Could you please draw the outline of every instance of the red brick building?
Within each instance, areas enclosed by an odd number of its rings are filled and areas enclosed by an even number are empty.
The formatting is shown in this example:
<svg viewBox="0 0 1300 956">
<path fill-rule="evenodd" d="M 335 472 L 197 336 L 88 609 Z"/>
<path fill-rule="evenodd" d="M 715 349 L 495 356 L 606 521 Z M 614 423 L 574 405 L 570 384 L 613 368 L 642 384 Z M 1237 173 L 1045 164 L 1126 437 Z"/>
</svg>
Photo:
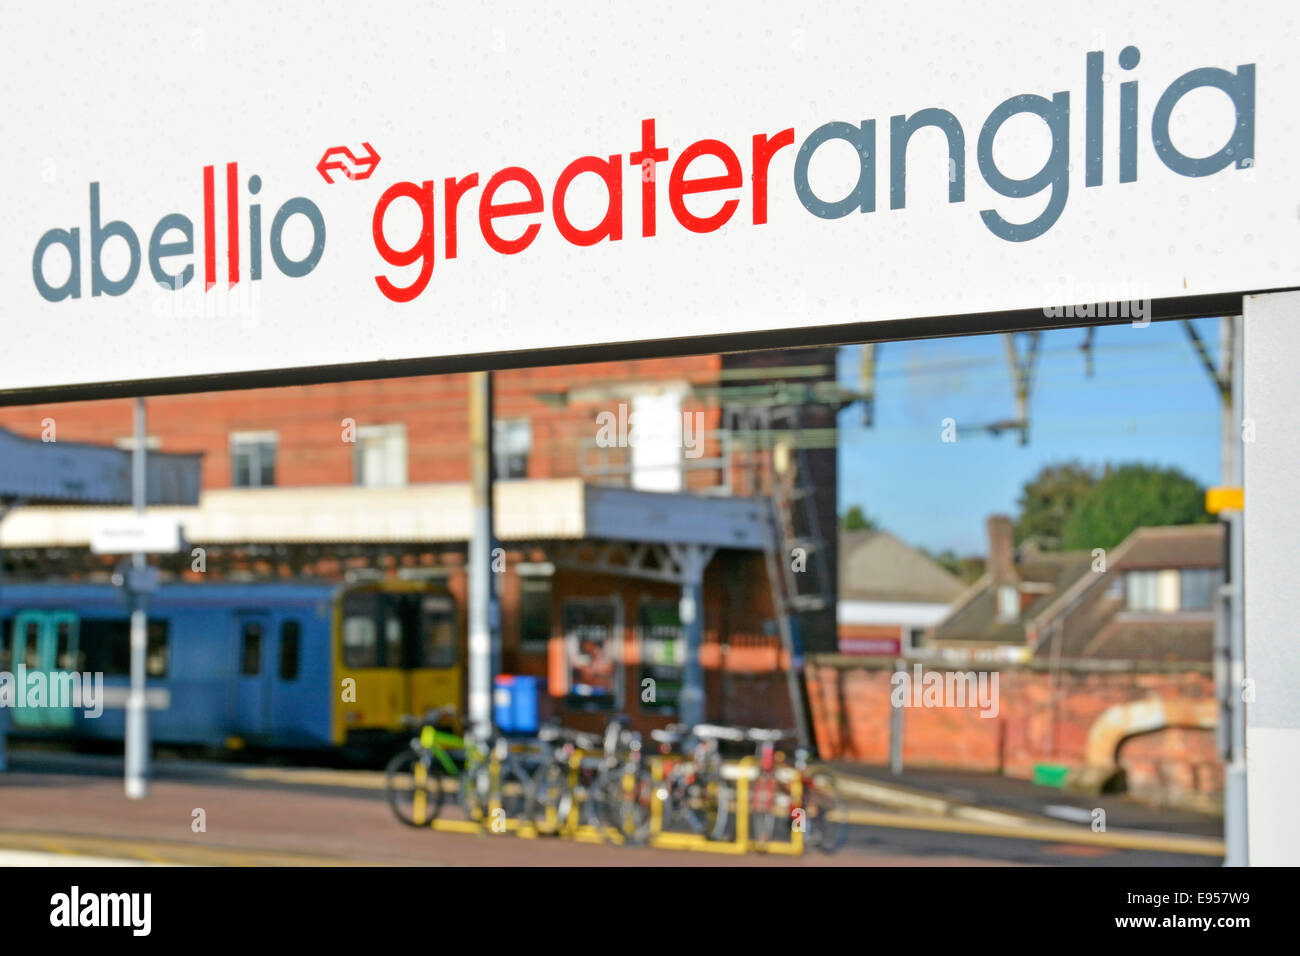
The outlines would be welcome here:
<svg viewBox="0 0 1300 956">
<path fill-rule="evenodd" d="M 790 726 L 792 716 L 782 670 L 789 662 L 776 628 L 770 576 L 753 524 L 769 512 L 727 510 L 726 501 L 758 500 L 767 508 L 777 444 L 798 445 L 805 429 L 832 430 L 835 422 L 834 348 L 731 356 L 711 355 L 495 372 L 494 459 L 498 481 L 498 530 L 507 567 L 500 580 L 504 671 L 548 677 L 552 706 L 576 723 L 600 723 L 614 710 L 654 723 L 670 723 L 683 660 L 678 608 L 683 589 L 672 578 L 671 540 L 651 528 L 620 527 L 609 496 L 593 490 L 614 485 L 639 494 L 619 500 L 630 522 L 652 523 L 691 511 L 696 526 L 710 525 L 747 543 L 721 540 L 711 549 L 704 579 L 704 650 L 707 719 Z M 281 577 L 414 572 L 441 573 L 465 605 L 465 536 L 459 529 L 424 521 L 430 508 L 460 509 L 452 489 L 466 486 L 469 476 L 468 376 L 448 375 L 153 397 L 147 400 L 149 449 L 201 453 L 204 503 L 191 522 L 205 538 L 207 574 Z M 131 446 L 132 408 L 130 399 L 0 408 L 0 425 L 21 434 Z M 7 573 L 104 574 L 109 567 L 72 541 L 42 541 L 37 514 L 12 519 L 5 529 Z M 833 440 L 799 457 L 821 525 L 834 535 L 836 454 Z M 834 637 L 834 591 L 826 608 L 806 608 L 801 635 L 810 646 Z M 403 525 L 394 502 L 414 502 L 412 515 L 426 514 Z M 799 408 L 786 422 L 765 413 L 778 403 Z M 647 676 L 664 692 L 654 701 L 643 699 Z M 194 573 L 179 559 L 164 568 L 182 577 Z"/>
</svg>

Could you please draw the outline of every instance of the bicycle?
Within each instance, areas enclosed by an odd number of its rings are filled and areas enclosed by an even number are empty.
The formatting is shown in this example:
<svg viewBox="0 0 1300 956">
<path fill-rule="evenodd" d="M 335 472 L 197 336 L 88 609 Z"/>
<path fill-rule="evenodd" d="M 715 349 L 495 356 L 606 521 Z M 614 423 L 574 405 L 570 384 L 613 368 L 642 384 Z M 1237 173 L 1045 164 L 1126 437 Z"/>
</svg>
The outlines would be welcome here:
<svg viewBox="0 0 1300 956">
<path fill-rule="evenodd" d="M 691 832 L 719 841 L 728 839 L 730 798 L 723 774 L 723 763 L 719 746 L 721 740 L 738 741 L 744 739 L 741 731 L 716 725 L 700 724 L 688 730 L 683 724 L 651 732 L 652 739 L 659 743 L 663 758 L 660 763 L 661 777 L 653 782 L 662 807 L 662 827 L 683 826 Z M 670 755 L 677 744 L 683 744 L 684 756 L 675 758 Z"/>
<path fill-rule="evenodd" d="M 597 736 L 556 726 L 545 726 L 539 732 L 538 741 L 541 752 L 540 762 L 532 781 L 532 806 L 528 814 L 541 833 L 559 833 L 573 828 L 582 821 L 577 811 L 581 804 L 578 792 L 583 789 L 584 754 L 595 751 L 601 744 L 601 739 Z"/>
<path fill-rule="evenodd" d="M 395 755 L 385 768 L 386 798 L 392 812 L 400 822 L 413 827 L 430 827 L 443 810 L 448 779 L 459 778 L 459 802 L 469 820 L 496 828 L 495 810 L 503 810 L 505 819 L 528 820 L 527 811 L 531 803 L 532 783 L 522 764 L 510 751 L 507 739 L 495 733 L 485 738 L 471 731 L 462 736 L 439 730 L 437 724 L 456 713 L 454 708 L 444 707 L 429 712 L 422 718 L 405 718 L 407 726 L 419 727 L 419 734 L 410 740 L 408 748 Z M 461 753 L 463 768 L 457 766 L 452 752 Z"/>
<path fill-rule="evenodd" d="M 828 769 L 808 766 L 808 752 L 800 747 L 796 752 L 795 768 L 802 778 L 803 807 L 805 812 L 805 841 L 827 854 L 838 852 L 847 838 L 847 832 L 838 812 L 837 788 L 834 776 Z"/>
<path fill-rule="evenodd" d="M 413 827 L 429 826 L 441 811 L 444 799 L 445 780 L 459 776 L 459 770 L 449 751 L 467 749 L 464 738 L 438 729 L 438 723 L 455 713 L 453 708 L 446 707 L 428 711 L 423 718 L 405 718 L 407 726 L 419 727 L 419 733 L 410 740 L 408 748 L 391 758 L 385 769 L 386 798 L 392 812 L 401 823 Z"/>
<path fill-rule="evenodd" d="M 778 778 L 776 743 L 790 735 L 787 731 L 751 728 L 744 732 L 745 739 L 756 744 L 756 772 L 750 786 L 750 825 L 752 837 L 761 844 L 770 843 L 775 833 L 775 825 L 777 816 L 778 796 L 784 786 Z M 784 791 L 787 805 L 792 807 L 793 799 L 788 787 Z"/>
<path fill-rule="evenodd" d="M 512 752 L 508 738 L 494 731 L 484 735 L 472 731 L 465 735 L 465 769 L 461 777 L 460 798 L 463 809 L 471 821 L 487 826 L 495 832 L 501 832 L 510 819 L 532 824 L 529 814 L 534 805 L 532 778 L 521 760 Z"/>
<path fill-rule="evenodd" d="M 654 783 L 643 764 L 641 735 L 626 728 L 622 719 L 616 717 L 606 728 L 603 743 L 603 755 L 588 791 L 588 798 L 598 822 L 615 831 L 626 842 L 635 845 L 644 844 L 649 838 L 652 825 L 652 807 L 655 789 Z"/>
<path fill-rule="evenodd" d="M 842 847 L 847 835 L 839 816 L 834 775 L 824 768 L 809 766 L 808 750 L 796 747 L 793 769 L 784 769 L 784 755 L 775 749 L 778 741 L 794 736 L 790 731 L 749 729 L 745 736 L 756 743 L 756 774 L 751 787 L 751 831 L 757 843 L 768 844 L 774 840 L 777 818 L 783 816 L 802 825 L 805 844 L 828 854 L 836 852 Z M 790 778 L 794 774 L 799 782 L 797 799 Z M 796 813 L 803 814 L 796 821 Z"/>
</svg>

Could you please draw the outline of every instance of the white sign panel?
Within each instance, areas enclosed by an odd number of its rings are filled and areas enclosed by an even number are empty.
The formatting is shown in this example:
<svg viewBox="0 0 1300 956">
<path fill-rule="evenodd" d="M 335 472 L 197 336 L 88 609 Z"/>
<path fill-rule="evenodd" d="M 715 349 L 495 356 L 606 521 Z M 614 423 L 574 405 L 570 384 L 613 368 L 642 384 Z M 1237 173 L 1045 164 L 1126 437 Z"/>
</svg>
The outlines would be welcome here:
<svg viewBox="0 0 1300 956">
<path fill-rule="evenodd" d="M 159 553 L 168 554 L 180 552 L 183 542 L 182 528 L 177 521 L 165 516 L 146 512 L 142 514 L 129 513 L 122 516 L 106 520 L 92 532 L 90 547 L 93 554 Z"/>
<path fill-rule="evenodd" d="M 993 10 L 966 2 L 835 4 L 657 2 L 652 4 L 194 3 L 133 0 L 111 4 L 18 4 L 7 10 L 2 38 L 5 147 L 0 152 L 0 321 L 5 349 L 0 391 L 503 352 L 529 362 L 551 348 L 1114 302 L 1300 286 L 1300 116 L 1294 9 L 1290 3 L 1007 2 Z"/>
<path fill-rule="evenodd" d="M 102 704 L 105 709 L 125 709 L 130 695 L 130 687 L 113 685 L 104 687 L 102 693 Z M 145 692 L 146 707 L 152 710 L 165 710 L 170 709 L 170 691 L 166 688 L 148 688 Z"/>
</svg>

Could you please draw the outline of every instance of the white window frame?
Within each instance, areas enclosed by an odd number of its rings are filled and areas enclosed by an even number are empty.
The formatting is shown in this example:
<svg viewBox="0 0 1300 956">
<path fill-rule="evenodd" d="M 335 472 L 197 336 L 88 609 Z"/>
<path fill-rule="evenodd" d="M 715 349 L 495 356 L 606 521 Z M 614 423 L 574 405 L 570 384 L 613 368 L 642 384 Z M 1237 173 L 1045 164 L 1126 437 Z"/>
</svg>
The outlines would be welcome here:
<svg viewBox="0 0 1300 956">
<path fill-rule="evenodd" d="M 359 486 L 370 487 L 403 487 L 409 483 L 407 430 L 403 422 L 358 426 L 356 430 L 356 442 L 354 448 L 354 483 Z M 374 443 L 381 443 L 381 451 L 384 461 L 384 474 L 371 479 L 367 477 L 365 465 L 367 450 L 374 447 Z"/>
<path fill-rule="evenodd" d="M 532 420 L 527 418 L 500 418 L 493 421 L 493 446 L 495 477 L 502 480 L 527 478 L 528 465 L 533 449 Z M 504 467 L 509 458 L 522 455 L 525 473 L 521 476 L 508 476 Z"/>
<path fill-rule="evenodd" d="M 279 441 L 278 432 L 274 430 L 262 430 L 258 431 L 237 431 L 229 433 L 228 446 L 231 470 L 231 488 L 242 488 L 272 487 L 274 482 L 268 484 L 261 481 L 261 464 L 260 457 L 255 455 L 250 461 L 250 483 L 246 485 L 236 485 L 234 479 L 236 449 L 241 446 L 259 446 L 269 444 L 273 446 L 273 475 L 278 469 L 278 455 Z"/>
<path fill-rule="evenodd" d="M 1020 592 L 1016 585 L 1008 584 L 998 586 L 996 594 L 997 605 L 996 609 L 998 621 L 1006 622 L 1015 621 L 1019 619 L 1021 611 L 1020 602 Z"/>
</svg>

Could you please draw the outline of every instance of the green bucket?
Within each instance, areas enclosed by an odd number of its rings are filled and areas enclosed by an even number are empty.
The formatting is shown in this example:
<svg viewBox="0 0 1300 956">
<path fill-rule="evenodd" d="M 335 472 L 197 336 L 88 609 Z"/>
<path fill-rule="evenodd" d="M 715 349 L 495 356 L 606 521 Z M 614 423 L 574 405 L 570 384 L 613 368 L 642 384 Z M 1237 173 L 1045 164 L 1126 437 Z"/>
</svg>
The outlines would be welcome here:
<svg viewBox="0 0 1300 956">
<path fill-rule="evenodd" d="M 1060 788 L 1064 788 L 1070 771 L 1069 766 L 1054 764 L 1035 764 L 1033 775 L 1033 782 L 1038 785 Z"/>
</svg>

